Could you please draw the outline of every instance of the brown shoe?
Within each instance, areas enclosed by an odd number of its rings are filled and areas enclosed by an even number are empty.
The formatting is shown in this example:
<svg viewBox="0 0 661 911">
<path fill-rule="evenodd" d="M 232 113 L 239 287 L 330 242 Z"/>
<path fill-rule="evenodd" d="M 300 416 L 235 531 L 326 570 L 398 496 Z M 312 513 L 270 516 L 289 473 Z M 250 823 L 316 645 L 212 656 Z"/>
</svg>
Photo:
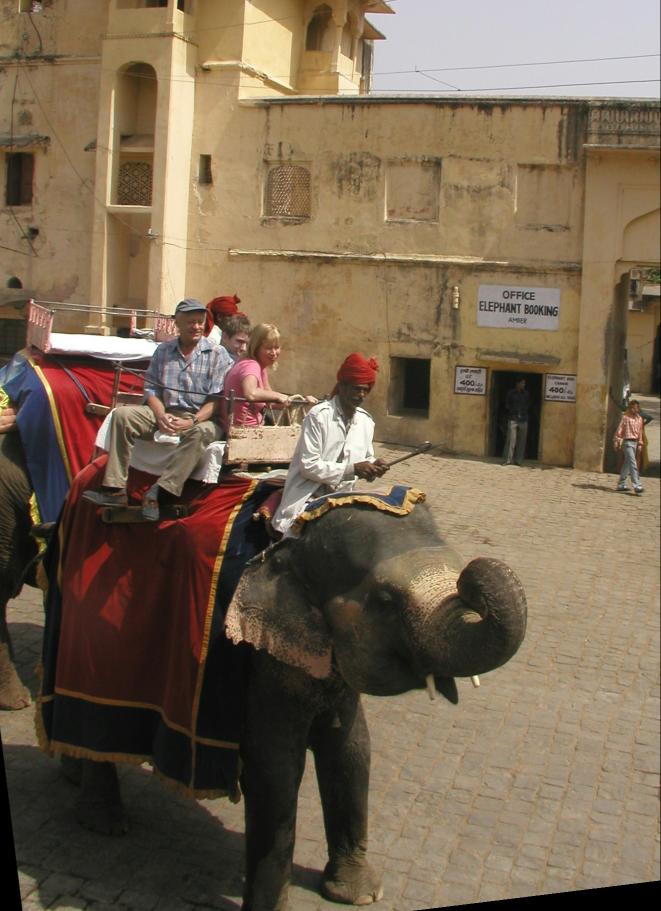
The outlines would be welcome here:
<svg viewBox="0 0 661 911">
<path fill-rule="evenodd" d="M 127 492 L 123 489 L 101 489 L 99 490 L 87 490 L 83 492 L 82 497 L 98 506 L 128 506 L 128 501 Z"/>
</svg>

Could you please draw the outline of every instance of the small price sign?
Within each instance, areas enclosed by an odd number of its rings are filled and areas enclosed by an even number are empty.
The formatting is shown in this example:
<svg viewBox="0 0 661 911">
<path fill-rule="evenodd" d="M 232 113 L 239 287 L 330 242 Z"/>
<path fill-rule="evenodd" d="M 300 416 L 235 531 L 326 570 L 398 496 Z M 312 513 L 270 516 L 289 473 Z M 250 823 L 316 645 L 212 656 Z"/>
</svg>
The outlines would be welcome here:
<svg viewBox="0 0 661 911">
<path fill-rule="evenodd" d="M 486 368 L 465 366 L 457 366 L 455 369 L 455 383 L 454 390 L 455 394 L 482 395 L 486 395 Z"/>
<path fill-rule="evenodd" d="M 545 384 L 544 399 L 547 401 L 572 402 L 576 402 L 576 375 L 545 374 Z"/>
</svg>

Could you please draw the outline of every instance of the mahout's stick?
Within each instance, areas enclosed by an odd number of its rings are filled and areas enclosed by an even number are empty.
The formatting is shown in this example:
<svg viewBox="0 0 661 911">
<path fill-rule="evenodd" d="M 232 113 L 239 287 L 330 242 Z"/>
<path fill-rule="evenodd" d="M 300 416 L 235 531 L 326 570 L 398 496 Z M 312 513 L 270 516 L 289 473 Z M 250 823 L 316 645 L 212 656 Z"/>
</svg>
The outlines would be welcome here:
<svg viewBox="0 0 661 911">
<path fill-rule="evenodd" d="M 418 447 L 407 454 L 386 462 L 385 464 L 390 467 L 403 461 L 437 448 L 439 448 L 445 444 L 441 443 L 434 444 L 429 441 L 425 441 Z"/>
</svg>

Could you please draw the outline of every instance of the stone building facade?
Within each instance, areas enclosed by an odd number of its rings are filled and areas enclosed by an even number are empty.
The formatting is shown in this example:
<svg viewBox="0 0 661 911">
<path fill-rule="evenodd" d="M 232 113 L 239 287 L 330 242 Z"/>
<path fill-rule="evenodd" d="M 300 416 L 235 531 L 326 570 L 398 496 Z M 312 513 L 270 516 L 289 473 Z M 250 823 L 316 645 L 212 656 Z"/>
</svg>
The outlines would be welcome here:
<svg viewBox="0 0 661 911">
<path fill-rule="evenodd" d="M 0 0 L 0 16 L 5 22 L 0 50 L 0 147 L 6 194 L 0 209 L 0 284 L 19 283 L 40 299 L 87 304 L 86 331 L 113 332 L 127 320 L 112 311 L 131 306 L 170 313 L 180 297 L 238 293 L 252 320 L 277 322 L 283 334 L 282 366 L 274 381 L 278 388 L 323 394 L 331 389 L 335 365 L 352 349 L 378 356 L 381 376 L 370 400 L 379 438 L 403 443 L 442 439 L 449 450 L 482 456 L 499 454 L 503 443 L 503 401 L 516 376 L 525 374 L 533 401 L 527 456 L 545 463 L 601 470 L 605 465 L 627 362 L 638 383 L 654 386 L 654 341 L 659 325 L 658 271 L 659 255 L 659 105 L 653 101 L 369 96 L 373 43 L 382 37 L 366 15 L 392 12 L 384 0 L 226 0 L 44 0 L 35 11 L 17 13 L 17 0 Z"/>
</svg>

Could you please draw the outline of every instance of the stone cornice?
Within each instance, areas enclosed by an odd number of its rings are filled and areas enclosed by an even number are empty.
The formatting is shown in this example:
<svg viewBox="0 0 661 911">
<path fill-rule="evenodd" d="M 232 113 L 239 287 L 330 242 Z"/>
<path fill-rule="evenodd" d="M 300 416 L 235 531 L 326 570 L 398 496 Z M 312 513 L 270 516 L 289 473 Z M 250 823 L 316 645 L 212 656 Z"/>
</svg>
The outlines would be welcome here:
<svg viewBox="0 0 661 911">
<path fill-rule="evenodd" d="M 577 262 L 498 260 L 488 260 L 477 257 L 463 256 L 449 256 L 437 254 L 375 253 L 293 250 L 251 249 L 243 249 L 229 248 L 228 253 L 229 258 L 264 259 L 275 261 L 305 261 L 334 264 L 339 263 L 354 263 L 380 265 L 411 265 L 434 266 L 443 265 L 491 271 L 514 271 L 522 273 L 553 273 L 566 272 L 577 273 L 581 271 L 581 264 Z"/>
</svg>

